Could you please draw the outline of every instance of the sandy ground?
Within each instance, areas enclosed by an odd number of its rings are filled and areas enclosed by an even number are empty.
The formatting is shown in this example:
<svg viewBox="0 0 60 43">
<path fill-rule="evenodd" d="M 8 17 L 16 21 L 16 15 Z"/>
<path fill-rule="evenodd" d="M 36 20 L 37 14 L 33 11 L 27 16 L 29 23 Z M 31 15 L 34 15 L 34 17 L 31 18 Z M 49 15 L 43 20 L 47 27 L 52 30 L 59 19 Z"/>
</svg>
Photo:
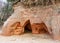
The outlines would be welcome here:
<svg viewBox="0 0 60 43">
<path fill-rule="evenodd" d="M 60 43 L 60 41 L 55 40 L 51 39 L 51 37 L 49 35 L 45 34 L 36 34 L 28 33 L 24 33 L 26 34 L 19 35 L 7 36 L 1 36 L 0 34 L 0 42 L 3 43 Z"/>
<path fill-rule="evenodd" d="M 35 34 L 29 33 L 25 33 L 21 35 L 19 35 L 7 36 L 2 36 L 0 35 L 0 43 L 60 43 L 60 41 L 54 40 L 52 39 L 50 35 L 46 34 Z M 2 26 L 0 26 L 0 33 L 2 32 L 1 29 Z"/>
</svg>

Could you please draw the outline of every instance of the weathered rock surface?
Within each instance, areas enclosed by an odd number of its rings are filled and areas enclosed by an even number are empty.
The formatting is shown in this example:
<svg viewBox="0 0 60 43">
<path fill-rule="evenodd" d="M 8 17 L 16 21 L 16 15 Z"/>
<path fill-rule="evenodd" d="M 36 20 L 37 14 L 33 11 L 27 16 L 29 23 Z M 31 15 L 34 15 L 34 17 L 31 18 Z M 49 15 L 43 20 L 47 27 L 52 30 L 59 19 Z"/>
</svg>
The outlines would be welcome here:
<svg viewBox="0 0 60 43">
<path fill-rule="evenodd" d="M 56 13 L 53 8 L 54 7 L 44 8 L 42 9 L 39 7 L 26 8 L 22 8 L 19 6 L 15 11 L 7 20 L 4 24 L 2 30 L 3 28 L 2 32 L 3 30 L 2 34 L 5 35 L 11 35 L 16 34 L 14 35 L 19 34 L 17 35 L 24 33 L 24 29 L 26 28 L 23 28 L 27 25 L 28 26 L 27 24 L 31 23 L 30 24 L 30 28 L 31 26 L 32 33 L 40 33 L 41 32 L 40 29 L 44 29 L 48 31 L 46 32 L 50 32 L 48 33 L 51 34 L 54 38 L 59 39 L 60 39 L 60 31 L 59 33 L 60 29 L 60 23 L 59 25 L 60 21 L 60 19 L 59 21 L 60 17 L 59 13 Z M 40 24 L 43 23 L 43 25 Z M 15 25 L 16 25 L 16 26 L 15 27 Z M 56 28 L 55 29 L 55 27 L 56 27 Z M 17 29 L 17 30 L 16 31 L 16 29 Z M 34 31 L 34 29 L 35 29 L 35 30 Z M 57 35 L 57 33 L 58 33 L 58 34 Z"/>
</svg>

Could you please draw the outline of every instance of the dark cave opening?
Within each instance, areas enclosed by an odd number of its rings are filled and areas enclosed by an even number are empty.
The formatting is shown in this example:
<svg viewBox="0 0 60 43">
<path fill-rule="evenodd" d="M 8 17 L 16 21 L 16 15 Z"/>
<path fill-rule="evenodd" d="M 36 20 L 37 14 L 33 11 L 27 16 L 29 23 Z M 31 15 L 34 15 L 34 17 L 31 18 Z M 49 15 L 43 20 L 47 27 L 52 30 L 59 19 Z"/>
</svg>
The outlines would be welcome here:
<svg viewBox="0 0 60 43">
<path fill-rule="evenodd" d="M 27 33 L 31 33 L 32 32 L 30 22 L 29 20 L 28 22 L 25 26 L 24 29 L 25 27 L 25 31 L 23 32 Z"/>
</svg>

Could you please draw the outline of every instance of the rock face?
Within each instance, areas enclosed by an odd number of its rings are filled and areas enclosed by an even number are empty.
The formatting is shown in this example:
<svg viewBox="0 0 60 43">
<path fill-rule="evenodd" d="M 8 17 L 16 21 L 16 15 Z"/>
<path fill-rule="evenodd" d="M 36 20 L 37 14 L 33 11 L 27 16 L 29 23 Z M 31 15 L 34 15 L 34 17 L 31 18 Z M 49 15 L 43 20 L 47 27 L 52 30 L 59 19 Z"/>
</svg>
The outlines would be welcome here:
<svg viewBox="0 0 60 43">
<path fill-rule="evenodd" d="M 38 34 L 41 33 L 39 34 L 44 33 L 48 32 L 46 25 L 43 23 L 35 23 L 31 25 L 32 29 L 32 33 L 34 34 Z"/>
<path fill-rule="evenodd" d="M 55 39 L 59 39 L 60 37 L 60 23 L 59 25 L 60 22 L 59 17 L 60 19 L 60 15 L 57 13 L 55 13 L 52 7 L 50 8 L 44 8 L 42 9 L 39 7 L 25 8 L 20 7 L 16 8 L 15 12 L 10 16 L 4 24 L 2 28 L 2 34 L 5 35 L 14 35 L 12 34 L 17 35 L 24 33 L 25 29 L 25 25 L 26 26 L 31 30 L 32 30 L 32 33 L 37 34 L 43 32 L 44 30 L 48 32 L 50 33 L 48 34 L 51 34 Z M 27 25 L 28 23 L 29 25 Z M 30 23 L 31 24 L 29 24 L 29 23 Z"/>
</svg>

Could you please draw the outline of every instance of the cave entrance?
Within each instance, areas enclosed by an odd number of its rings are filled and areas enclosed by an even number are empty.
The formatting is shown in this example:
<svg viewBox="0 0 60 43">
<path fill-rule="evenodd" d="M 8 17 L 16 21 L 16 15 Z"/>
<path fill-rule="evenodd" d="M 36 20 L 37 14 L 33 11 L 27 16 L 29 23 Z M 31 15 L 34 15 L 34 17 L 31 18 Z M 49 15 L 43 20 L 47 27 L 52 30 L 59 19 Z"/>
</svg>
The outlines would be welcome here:
<svg viewBox="0 0 60 43">
<path fill-rule="evenodd" d="M 24 33 L 28 33 L 32 32 L 31 27 L 30 20 L 28 20 L 25 24 L 24 29 L 25 27 Z"/>
</svg>

